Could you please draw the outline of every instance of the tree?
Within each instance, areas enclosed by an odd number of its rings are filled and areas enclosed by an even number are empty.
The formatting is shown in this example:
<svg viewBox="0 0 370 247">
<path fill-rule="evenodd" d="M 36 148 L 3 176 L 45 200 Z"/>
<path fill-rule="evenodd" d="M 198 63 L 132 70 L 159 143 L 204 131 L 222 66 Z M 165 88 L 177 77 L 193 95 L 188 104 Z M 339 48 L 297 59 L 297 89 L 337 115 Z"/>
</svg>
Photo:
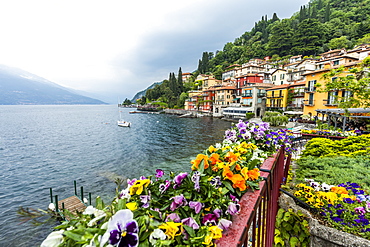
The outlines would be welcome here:
<svg viewBox="0 0 370 247">
<path fill-rule="evenodd" d="M 132 104 L 131 100 L 130 100 L 127 98 L 126 98 L 123 103 L 123 105 L 131 105 Z"/>
<path fill-rule="evenodd" d="M 330 19 L 330 6 L 329 2 L 328 2 L 325 9 L 324 22 L 328 22 Z"/>
<path fill-rule="evenodd" d="M 370 43 L 370 33 L 369 33 L 365 35 L 357 41 L 357 44 L 361 45 L 362 44 L 366 44 Z"/>
<path fill-rule="evenodd" d="M 346 36 L 342 36 L 339 38 L 334 38 L 329 41 L 329 46 L 328 44 L 329 49 L 339 49 L 346 48 L 344 49 L 352 48 L 352 42 L 349 40 L 348 40 Z"/>
<path fill-rule="evenodd" d="M 180 66 L 179 68 L 177 80 L 178 94 L 179 97 L 181 93 L 184 92 L 184 86 L 182 76 L 182 70 Z"/>
<path fill-rule="evenodd" d="M 280 56 L 284 56 L 290 53 L 290 51 L 292 47 L 292 42 L 293 30 L 291 27 L 290 22 L 288 19 L 284 19 L 281 21 L 275 22 L 273 25 L 271 33 L 268 44 L 268 50 L 270 54 L 276 54 Z"/>
<path fill-rule="evenodd" d="M 293 37 L 293 47 L 290 51 L 294 54 L 300 54 L 304 56 L 307 55 L 317 54 L 317 53 L 321 52 L 324 41 L 324 27 L 318 20 L 314 19 L 306 19 L 297 25 L 297 29 Z"/>
<path fill-rule="evenodd" d="M 325 85 L 316 84 L 319 92 L 325 92 L 340 91 L 348 93 L 338 94 L 335 101 L 338 103 L 338 108 L 348 109 L 349 108 L 370 108 L 370 76 L 369 72 L 370 64 L 370 57 L 366 57 L 363 61 L 358 68 L 349 69 L 349 72 L 353 74 L 352 76 L 345 72 L 345 69 L 342 65 L 340 68 L 331 70 L 331 71 L 323 75 L 325 81 Z M 333 78 L 337 78 L 334 81 Z"/>
</svg>

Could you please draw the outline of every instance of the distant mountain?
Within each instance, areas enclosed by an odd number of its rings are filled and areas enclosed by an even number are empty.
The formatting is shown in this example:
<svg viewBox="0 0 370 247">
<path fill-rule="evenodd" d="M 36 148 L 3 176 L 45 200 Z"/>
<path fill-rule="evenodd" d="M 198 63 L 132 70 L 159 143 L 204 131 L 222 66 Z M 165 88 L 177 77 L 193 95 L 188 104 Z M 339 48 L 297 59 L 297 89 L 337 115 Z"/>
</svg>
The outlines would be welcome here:
<svg viewBox="0 0 370 247">
<path fill-rule="evenodd" d="M 144 96 L 145 96 L 147 90 L 150 89 L 154 88 L 157 84 L 158 85 L 162 84 L 162 82 L 156 82 L 154 83 L 145 89 L 141 91 L 140 91 L 137 93 L 135 95 L 131 100 L 131 102 L 136 102 L 136 100 L 142 98 Z"/>
<path fill-rule="evenodd" d="M 75 93 L 64 87 L 38 76 L 17 68 L 9 67 L 4 65 L 0 65 L 0 105 L 35 105 L 58 104 L 105 104 L 105 102 Z"/>
</svg>

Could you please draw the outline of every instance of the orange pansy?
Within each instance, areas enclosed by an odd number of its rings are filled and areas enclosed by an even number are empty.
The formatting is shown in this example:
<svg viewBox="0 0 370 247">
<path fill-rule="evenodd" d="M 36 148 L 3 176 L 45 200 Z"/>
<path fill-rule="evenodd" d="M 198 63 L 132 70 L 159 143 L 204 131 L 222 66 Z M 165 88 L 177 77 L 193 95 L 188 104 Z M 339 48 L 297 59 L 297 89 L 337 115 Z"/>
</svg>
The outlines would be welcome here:
<svg viewBox="0 0 370 247">
<path fill-rule="evenodd" d="M 254 168 L 253 170 L 249 170 L 247 174 L 250 179 L 252 180 L 256 180 L 260 177 L 260 173 L 258 168 Z"/>
<path fill-rule="evenodd" d="M 239 156 L 238 155 L 233 153 L 233 152 L 230 151 L 226 154 L 225 159 L 229 162 L 233 162 L 238 161 Z"/>
<path fill-rule="evenodd" d="M 231 180 L 233 184 L 233 188 L 239 188 L 241 192 L 242 191 L 246 190 L 247 187 L 246 186 L 245 179 L 241 176 L 243 175 L 238 174 L 234 174 L 230 180 Z"/>
<path fill-rule="evenodd" d="M 232 178 L 234 174 L 233 173 L 227 165 L 226 167 L 224 167 L 222 175 L 223 175 L 224 179 L 230 179 L 231 181 L 231 177 Z"/>
<path fill-rule="evenodd" d="M 331 190 L 333 192 L 337 194 L 348 194 L 348 192 L 345 187 L 341 187 L 335 186 L 336 187 L 332 187 Z"/>
<path fill-rule="evenodd" d="M 198 154 L 195 160 L 192 160 L 191 163 L 193 164 L 192 169 L 192 170 L 196 170 L 199 169 L 199 165 L 203 159 L 204 161 L 204 169 L 207 169 L 209 166 L 208 160 L 208 156 L 203 154 Z"/>
<path fill-rule="evenodd" d="M 221 156 L 217 153 L 212 153 L 210 157 L 209 156 L 209 160 L 211 164 L 211 165 L 215 165 L 216 163 L 221 162 L 220 157 Z"/>
</svg>

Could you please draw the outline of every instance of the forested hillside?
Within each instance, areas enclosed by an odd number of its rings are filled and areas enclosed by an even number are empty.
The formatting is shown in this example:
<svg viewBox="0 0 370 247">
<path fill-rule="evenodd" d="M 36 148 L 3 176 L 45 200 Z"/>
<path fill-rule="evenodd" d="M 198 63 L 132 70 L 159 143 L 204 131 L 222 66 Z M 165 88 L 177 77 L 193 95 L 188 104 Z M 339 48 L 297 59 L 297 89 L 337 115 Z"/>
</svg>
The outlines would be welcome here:
<svg viewBox="0 0 370 247">
<path fill-rule="evenodd" d="M 198 85 L 195 79 L 199 74 L 212 73 L 217 79 L 221 79 L 223 73 L 227 67 L 233 64 L 243 64 L 254 58 L 263 58 L 267 56 L 271 57 L 270 62 L 287 63 L 290 56 L 301 55 L 305 57 L 313 57 L 331 49 L 350 49 L 359 44 L 370 43 L 370 0 L 312 0 L 289 18 L 280 20 L 275 12 L 269 20 L 267 15 L 263 16 L 254 26 L 251 30 L 246 32 L 232 42 L 225 44 L 223 50 L 214 52 L 203 52 L 202 57 L 198 63 L 198 68 L 194 71 L 192 80 L 183 86 L 181 78 L 181 67 L 177 78 L 171 72 L 169 79 L 154 88 L 147 91 L 145 97 L 141 100 L 142 104 L 152 101 L 158 101 L 166 103 L 168 107 L 181 107 L 187 95 L 187 90 L 197 89 Z"/>
<path fill-rule="evenodd" d="M 361 40 L 367 34 L 367 39 L 362 41 L 369 43 L 370 27 L 370 0 L 312 0 L 309 4 L 301 7 L 299 11 L 290 18 L 286 19 L 279 19 L 275 12 L 270 20 L 267 15 L 262 17 L 260 21 L 256 22 L 252 30 L 246 32 L 232 42 L 226 43 L 222 51 L 217 51 L 216 54 L 205 52 L 200 60 L 198 69 L 203 73 L 210 72 L 214 73 L 219 79 L 221 74 L 226 67 L 234 63 L 242 64 L 253 58 L 263 58 L 267 56 L 271 56 L 272 60 L 279 61 L 292 55 L 314 56 L 330 49 L 351 48 L 355 45 L 362 42 Z M 204 56 L 209 61 L 206 67 L 203 62 Z M 208 67 L 207 72 L 202 68 Z"/>
</svg>

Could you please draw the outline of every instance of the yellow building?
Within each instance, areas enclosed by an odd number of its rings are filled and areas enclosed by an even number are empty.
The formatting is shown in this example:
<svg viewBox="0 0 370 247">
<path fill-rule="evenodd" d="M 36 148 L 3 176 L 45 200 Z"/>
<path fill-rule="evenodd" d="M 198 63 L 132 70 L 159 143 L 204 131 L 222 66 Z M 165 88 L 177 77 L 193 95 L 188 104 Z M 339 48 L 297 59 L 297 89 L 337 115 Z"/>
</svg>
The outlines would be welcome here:
<svg viewBox="0 0 370 247">
<path fill-rule="evenodd" d="M 266 109 L 267 111 L 280 110 L 285 110 L 287 106 L 288 92 L 289 85 L 285 84 L 281 85 L 275 86 L 266 90 L 267 94 Z"/>
<path fill-rule="evenodd" d="M 357 66 L 361 62 L 351 57 L 342 56 L 340 57 L 336 57 L 336 60 L 330 59 L 324 61 L 320 61 L 316 64 L 320 69 L 313 71 L 307 72 L 303 75 L 306 77 L 304 104 L 304 114 L 307 115 L 313 116 L 317 115 L 316 109 L 337 109 L 336 96 L 346 97 L 350 97 L 350 92 L 342 90 L 341 91 L 321 92 L 317 92 L 316 84 L 321 84 L 323 89 L 326 81 L 322 78 L 324 74 L 329 72 L 331 69 L 335 69 L 341 67 L 339 66 L 344 66 L 345 70 L 337 76 L 342 77 L 352 75 L 349 71 L 349 69 Z M 330 80 L 334 80 L 337 78 L 334 77 Z"/>
</svg>

